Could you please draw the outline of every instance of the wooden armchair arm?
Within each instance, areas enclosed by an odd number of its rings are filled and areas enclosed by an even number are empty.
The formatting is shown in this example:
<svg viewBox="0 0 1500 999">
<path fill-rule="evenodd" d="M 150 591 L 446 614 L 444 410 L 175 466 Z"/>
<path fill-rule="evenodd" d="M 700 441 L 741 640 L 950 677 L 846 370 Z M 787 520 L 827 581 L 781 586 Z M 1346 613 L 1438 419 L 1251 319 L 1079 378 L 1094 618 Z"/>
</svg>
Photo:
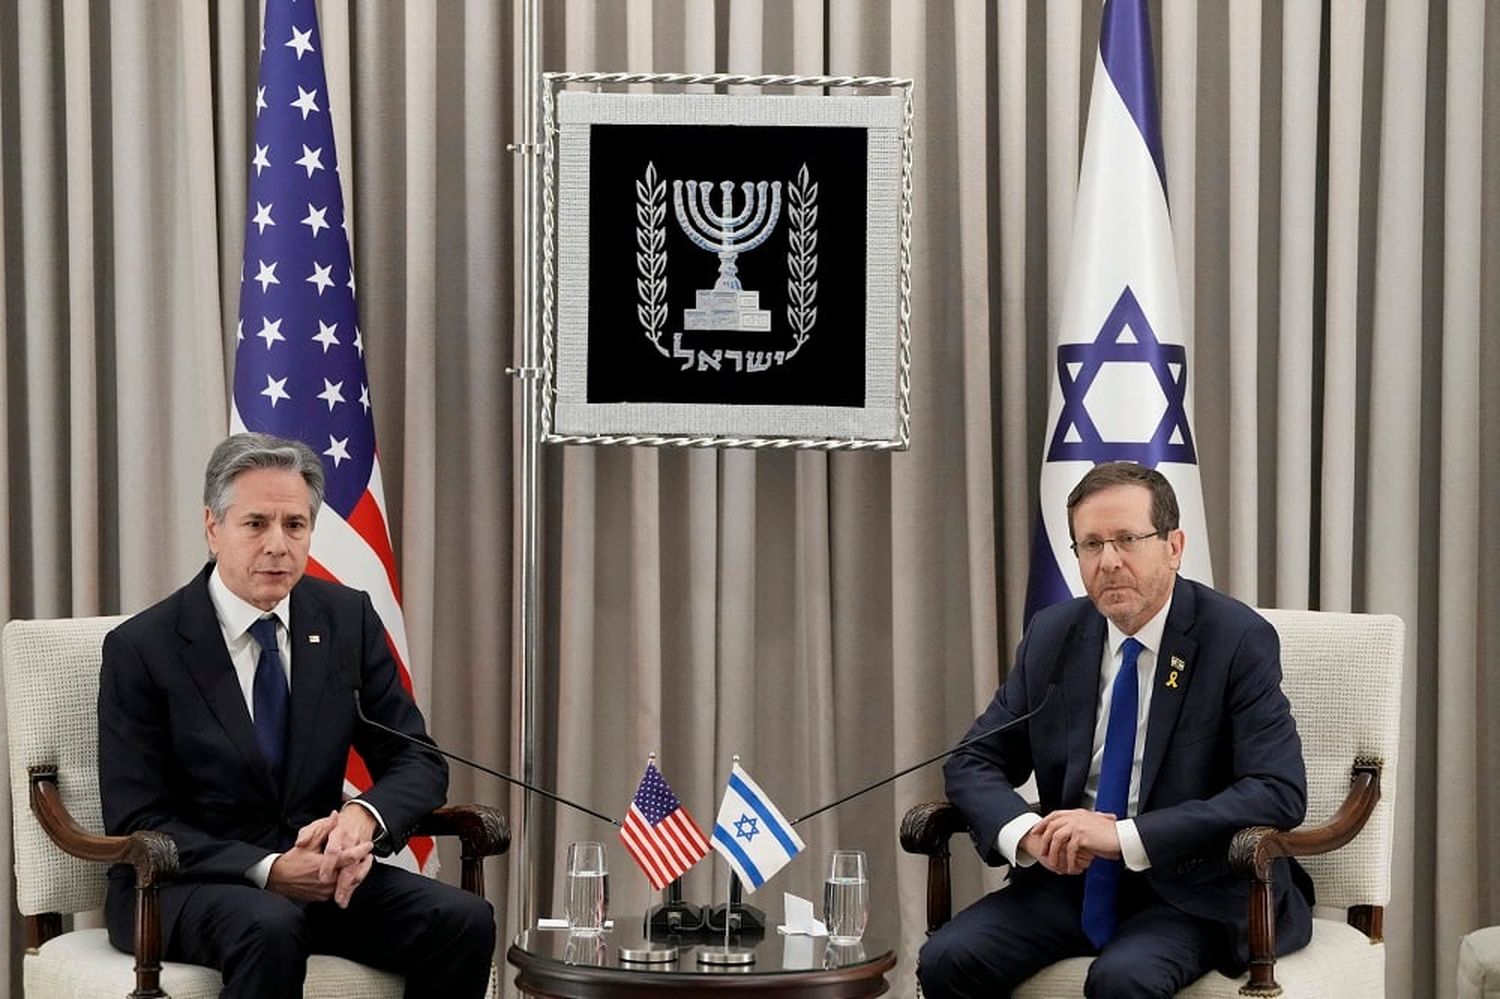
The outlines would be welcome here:
<svg viewBox="0 0 1500 999">
<path fill-rule="evenodd" d="M 1250 977 L 1240 994 L 1255 996 L 1280 996 L 1281 990 L 1274 978 L 1275 952 L 1275 919 L 1271 872 L 1272 861 L 1279 857 L 1311 856 L 1327 853 L 1346 845 L 1363 829 L 1380 798 L 1381 761 L 1356 760 L 1352 769 L 1350 790 L 1332 818 L 1319 825 L 1283 830 L 1265 826 L 1249 827 L 1238 832 L 1231 841 L 1229 859 L 1232 868 L 1252 880 L 1249 914 Z M 1376 909 L 1363 914 L 1364 922 L 1355 924 L 1375 940 L 1380 939 L 1380 912 Z"/>
<path fill-rule="evenodd" d="M 968 830 L 968 824 L 957 808 L 946 800 L 915 805 L 903 817 L 900 830 L 900 842 L 905 852 L 927 856 L 929 861 L 927 885 L 927 931 L 930 935 L 947 922 L 951 915 L 951 879 L 949 841 L 953 835 Z"/>
<path fill-rule="evenodd" d="M 421 835 L 456 835 L 461 843 L 461 884 L 464 889 L 480 896 L 484 897 L 483 858 L 505 853 L 510 845 L 510 830 L 502 812 L 494 807 L 478 804 L 461 804 L 438 808 L 417 823 L 414 832 Z"/>
<path fill-rule="evenodd" d="M 50 839 L 65 853 L 84 860 L 103 863 L 128 863 L 134 868 L 136 882 L 135 987 L 130 999 L 154 999 L 165 996 L 159 985 L 162 950 L 162 939 L 157 894 L 157 885 L 174 877 L 178 870 L 177 848 L 171 837 L 157 831 L 138 831 L 126 836 L 100 836 L 81 828 L 62 802 L 55 766 L 29 767 L 30 807 Z M 28 946 L 37 946 L 61 930 L 60 918 L 29 930 Z"/>
</svg>

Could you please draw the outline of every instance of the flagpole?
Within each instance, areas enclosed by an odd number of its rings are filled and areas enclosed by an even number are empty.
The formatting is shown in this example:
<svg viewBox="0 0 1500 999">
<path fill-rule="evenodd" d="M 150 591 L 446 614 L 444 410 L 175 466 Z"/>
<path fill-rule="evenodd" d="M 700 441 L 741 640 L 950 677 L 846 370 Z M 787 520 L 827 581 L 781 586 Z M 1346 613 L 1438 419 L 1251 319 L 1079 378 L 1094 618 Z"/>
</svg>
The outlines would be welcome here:
<svg viewBox="0 0 1500 999">
<path fill-rule="evenodd" d="M 522 317 L 522 367 L 507 370 L 516 378 L 521 397 L 520 468 L 517 517 L 520 531 L 519 571 L 518 642 L 521 663 L 519 737 L 524 780 L 535 785 L 538 777 L 535 725 L 538 712 L 537 667 L 539 657 L 540 503 L 539 380 L 540 332 L 537 296 L 538 208 L 536 204 L 540 165 L 538 142 L 538 85 L 540 70 L 541 24 L 539 0 L 524 0 L 521 11 L 522 35 L 521 85 L 522 119 L 521 141 L 511 147 L 522 158 L 521 189 L 524 246 L 521 253 Z M 531 795 L 522 793 L 516 820 L 518 846 L 515 911 L 522 929 L 533 927 L 536 901 L 532 875 L 536 854 L 536 836 Z"/>
</svg>

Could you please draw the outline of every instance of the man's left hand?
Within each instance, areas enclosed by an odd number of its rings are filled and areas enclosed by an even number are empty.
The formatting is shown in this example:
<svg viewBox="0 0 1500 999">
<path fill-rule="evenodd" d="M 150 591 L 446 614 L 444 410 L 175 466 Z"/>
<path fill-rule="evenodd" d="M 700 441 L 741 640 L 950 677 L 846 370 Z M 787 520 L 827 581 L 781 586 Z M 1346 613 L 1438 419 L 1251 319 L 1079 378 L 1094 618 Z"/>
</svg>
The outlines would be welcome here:
<svg viewBox="0 0 1500 999">
<path fill-rule="evenodd" d="M 1072 809 L 1052 812 L 1043 819 L 1042 840 L 1049 868 L 1072 874 L 1083 872 L 1095 856 L 1113 859 L 1121 857 L 1116 818 L 1111 814 L 1085 809 Z"/>
<path fill-rule="evenodd" d="M 368 873 L 373 862 L 373 839 L 376 829 L 375 817 L 364 806 L 347 804 L 338 812 L 332 828 L 327 833 L 319 876 L 325 882 L 337 879 L 333 900 L 341 907 L 347 907 L 352 894 Z"/>
</svg>

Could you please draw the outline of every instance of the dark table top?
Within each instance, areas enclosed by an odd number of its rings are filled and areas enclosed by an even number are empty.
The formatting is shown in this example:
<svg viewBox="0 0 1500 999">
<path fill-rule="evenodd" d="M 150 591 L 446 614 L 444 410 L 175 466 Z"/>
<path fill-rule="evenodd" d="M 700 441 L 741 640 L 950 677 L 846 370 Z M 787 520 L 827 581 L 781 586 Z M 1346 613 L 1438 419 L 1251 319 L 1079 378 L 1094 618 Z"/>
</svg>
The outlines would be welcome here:
<svg viewBox="0 0 1500 999">
<path fill-rule="evenodd" d="M 760 941 L 731 940 L 732 945 L 754 946 L 755 963 L 739 966 L 700 965 L 698 957 L 701 950 L 723 947 L 723 938 L 693 937 L 677 943 L 681 954 L 673 964 L 639 964 L 620 961 L 620 948 L 644 946 L 638 921 L 632 920 L 609 932 L 592 937 L 572 936 L 565 930 L 535 930 L 519 933 L 508 952 L 507 961 L 518 969 L 516 984 L 526 995 L 583 999 L 628 999 L 665 994 L 695 994 L 729 992 L 741 997 L 798 997 L 802 999 L 839 999 L 881 995 L 888 989 L 884 974 L 896 964 L 894 952 L 869 940 L 853 945 L 831 945 L 827 939 L 780 935 L 773 929 Z"/>
</svg>

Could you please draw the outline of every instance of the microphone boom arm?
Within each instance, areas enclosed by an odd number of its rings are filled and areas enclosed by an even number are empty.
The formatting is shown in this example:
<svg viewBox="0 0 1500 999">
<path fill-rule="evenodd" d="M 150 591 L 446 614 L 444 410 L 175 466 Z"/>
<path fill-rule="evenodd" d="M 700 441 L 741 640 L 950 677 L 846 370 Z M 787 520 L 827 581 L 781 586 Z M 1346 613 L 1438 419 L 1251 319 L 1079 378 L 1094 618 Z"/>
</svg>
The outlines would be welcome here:
<svg viewBox="0 0 1500 999">
<path fill-rule="evenodd" d="M 470 767 L 514 785 L 580 811 L 618 827 L 622 824 L 620 820 L 613 819 L 599 812 L 524 781 L 441 748 L 432 743 L 426 742 L 391 728 L 366 716 L 363 711 L 358 690 L 353 691 L 357 716 L 364 723 L 375 729 L 404 740 L 442 756 L 456 760 Z"/>
<path fill-rule="evenodd" d="M 1048 685 L 1040 702 L 1032 709 L 975 735 L 946 750 L 860 788 L 793 820 L 789 825 L 793 826 L 895 780 L 913 771 L 961 751 L 978 742 L 1000 733 L 1033 717 L 1047 705 L 1056 686 L 1055 682 Z"/>
</svg>

